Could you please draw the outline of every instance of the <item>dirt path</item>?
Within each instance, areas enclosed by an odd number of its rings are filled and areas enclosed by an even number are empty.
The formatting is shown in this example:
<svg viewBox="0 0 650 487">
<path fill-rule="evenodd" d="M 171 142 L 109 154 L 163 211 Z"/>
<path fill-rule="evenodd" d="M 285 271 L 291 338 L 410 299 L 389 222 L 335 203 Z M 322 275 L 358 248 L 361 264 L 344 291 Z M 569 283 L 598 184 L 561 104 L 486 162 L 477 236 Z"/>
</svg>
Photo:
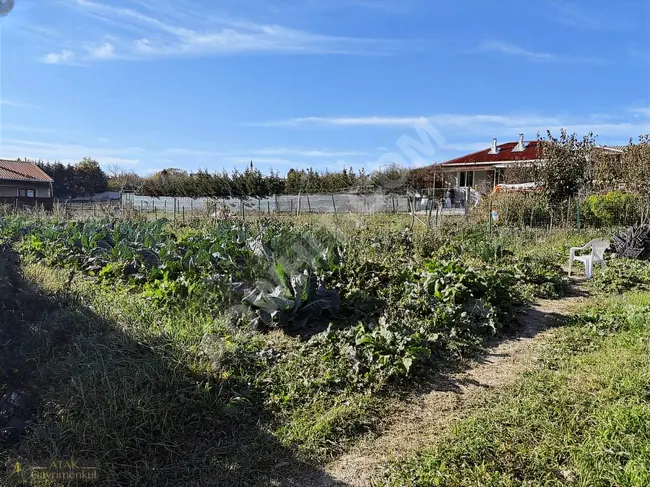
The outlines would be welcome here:
<svg viewBox="0 0 650 487">
<path fill-rule="evenodd" d="M 551 327 L 556 320 L 569 315 L 585 300 L 584 293 L 576 288 L 569 296 L 560 300 L 545 300 L 522 312 L 519 317 L 522 327 L 516 336 L 494 344 L 487 355 L 464 371 L 450 375 L 436 384 L 434 390 L 399 401 L 390 406 L 394 410 L 378 437 L 360 443 L 350 452 L 325 467 L 323 478 L 295 479 L 289 485 L 369 487 L 380 476 L 387 462 L 405 458 L 433 443 L 447 425 L 473 407 L 477 406 L 485 396 L 485 391 L 504 387 L 514 382 L 520 373 L 533 367 L 536 347 L 555 333 Z"/>
</svg>

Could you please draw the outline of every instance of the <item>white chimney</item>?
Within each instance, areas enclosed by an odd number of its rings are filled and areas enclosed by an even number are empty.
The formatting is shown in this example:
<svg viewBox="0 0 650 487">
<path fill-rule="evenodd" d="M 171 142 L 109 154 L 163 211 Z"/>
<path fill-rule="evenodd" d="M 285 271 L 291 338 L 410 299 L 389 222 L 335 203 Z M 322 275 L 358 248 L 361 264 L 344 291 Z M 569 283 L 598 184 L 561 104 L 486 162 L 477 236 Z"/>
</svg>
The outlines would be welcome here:
<svg viewBox="0 0 650 487">
<path fill-rule="evenodd" d="M 496 154 L 498 153 L 497 146 L 497 138 L 493 138 L 492 145 L 492 147 L 489 153 L 490 154 Z"/>
<path fill-rule="evenodd" d="M 525 134 L 521 133 L 519 135 L 519 141 L 517 145 L 513 148 L 513 152 L 520 152 L 524 151 L 525 147 L 524 142 L 524 135 Z"/>
</svg>

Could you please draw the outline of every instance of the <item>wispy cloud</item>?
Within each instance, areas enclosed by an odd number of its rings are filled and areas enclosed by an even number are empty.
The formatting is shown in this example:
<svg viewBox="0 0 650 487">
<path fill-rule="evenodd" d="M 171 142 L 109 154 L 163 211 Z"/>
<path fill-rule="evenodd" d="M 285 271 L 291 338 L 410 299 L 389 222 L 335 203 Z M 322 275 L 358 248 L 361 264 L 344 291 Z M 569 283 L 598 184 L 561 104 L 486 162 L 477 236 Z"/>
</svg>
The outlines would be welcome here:
<svg viewBox="0 0 650 487">
<path fill-rule="evenodd" d="M 199 13 L 185 8 L 180 16 L 157 12 L 146 2 L 135 1 L 137 8 L 124 8 L 88 0 L 67 0 L 77 11 L 111 27 L 111 42 L 100 42 L 86 39 L 81 43 L 95 47 L 75 50 L 68 46 L 61 51 L 48 54 L 43 58 L 44 62 L 52 64 L 95 61 L 114 59 L 139 59 L 178 56 L 191 56 L 248 53 L 323 54 L 333 53 L 344 54 L 378 54 L 395 51 L 404 44 L 388 40 L 344 37 L 313 33 L 280 25 L 212 17 L 205 12 Z"/>
<path fill-rule="evenodd" d="M 532 61 L 577 64 L 591 64 L 600 65 L 607 64 L 606 60 L 595 57 L 588 57 L 565 55 L 560 56 L 556 54 L 543 51 L 536 51 L 512 43 L 499 40 L 490 40 L 482 43 L 475 49 L 466 52 L 471 53 L 477 53 L 486 52 L 499 53 L 515 57 L 519 57 L 528 59 Z"/>
<path fill-rule="evenodd" d="M 393 127 L 410 127 L 425 120 L 438 127 L 463 127 L 475 125 L 496 125 L 513 127 L 532 124 L 547 125 L 561 123 L 556 117 L 545 117 L 534 115 L 523 116 L 517 115 L 462 114 L 437 114 L 426 116 L 406 116 L 402 117 L 388 116 L 342 117 L 303 117 L 257 123 L 250 124 L 257 126 L 281 127 L 302 126 L 326 126 Z"/>
<path fill-rule="evenodd" d="M 629 27 L 629 23 L 622 16 L 628 13 L 635 8 L 631 5 L 612 4 L 613 8 L 595 8 L 591 5 L 587 3 L 568 0 L 548 0 L 539 4 L 543 12 L 550 18 L 557 22 L 568 26 L 597 31 L 606 32 L 617 31 Z"/>
<path fill-rule="evenodd" d="M 60 161 L 66 163 L 72 163 L 80 161 L 83 157 L 91 157 L 97 160 L 103 165 L 117 164 L 122 165 L 138 165 L 144 153 L 144 149 L 137 147 L 115 148 L 95 147 L 77 144 L 68 144 L 21 139 L 4 138 L 0 147 L 0 157 L 11 159 L 19 158 L 40 159 L 52 161 Z"/>
<path fill-rule="evenodd" d="M 650 117 L 650 107 L 635 107 L 630 109 L 630 112 L 634 114 L 643 116 L 648 117 Z"/>
<path fill-rule="evenodd" d="M 251 151 L 251 154 L 256 155 L 293 155 L 301 157 L 313 158 L 332 157 L 343 157 L 367 155 L 367 152 L 355 151 L 339 151 L 319 149 L 292 148 L 284 147 L 271 147 L 273 148 L 256 149 Z"/>
<path fill-rule="evenodd" d="M 35 107 L 34 105 L 30 104 L 2 98 L 0 100 L 0 106 L 7 106 L 25 108 L 31 108 Z"/>
<path fill-rule="evenodd" d="M 494 137 L 516 140 L 518 134 L 523 133 L 533 139 L 539 131 L 543 134 L 548 130 L 556 134 L 562 129 L 579 134 L 593 133 L 610 141 L 623 141 L 641 134 L 650 132 L 650 108 L 640 107 L 621 113 L 578 115 L 561 115 L 551 116 L 532 113 L 526 114 L 435 114 L 424 117 L 410 116 L 314 117 L 304 117 L 260 123 L 256 126 L 285 127 L 289 128 L 308 127 L 315 129 L 328 127 L 346 129 L 373 129 L 382 128 L 412 132 L 414 127 L 426 120 L 448 140 L 440 148 L 447 152 L 470 152 L 486 146 L 484 142 L 475 142 L 479 137 L 488 142 Z M 467 143 L 467 139 L 473 140 Z"/>
<path fill-rule="evenodd" d="M 526 57 L 531 59 L 551 61 L 559 59 L 556 55 L 544 52 L 538 52 L 526 49 L 513 44 L 496 40 L 491 41 L 487 41 L 481 44 L 477 49 L 478 51 L 489 52 L 498 52 L 510 55 Z"/>
</svg>

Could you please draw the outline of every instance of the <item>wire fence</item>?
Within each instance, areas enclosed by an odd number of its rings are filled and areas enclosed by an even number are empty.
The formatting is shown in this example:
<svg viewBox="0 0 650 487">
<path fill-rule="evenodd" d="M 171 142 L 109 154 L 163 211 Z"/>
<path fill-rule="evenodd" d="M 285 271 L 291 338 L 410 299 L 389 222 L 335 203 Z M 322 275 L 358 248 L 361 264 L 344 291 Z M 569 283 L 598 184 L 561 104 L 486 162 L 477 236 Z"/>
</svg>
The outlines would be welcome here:
<svg viewBox="0 0 650 487">
<path fill-rule="evenodd" d="M 480 197 L 468 191 L 463 193 L 457 191 L 453 201 L 448 192 L 428 195 L 342 194 L 281 196 L 255 200 L 163 197 L 157 198 L 123 194 L 121 200 L 102 202 L 54 202 L 53 213 L 64 218 L 166 218 L 183 223 L 196 219 L 247 218 L 276 215 L 287 217 L 313 214 L 330 215 L 371 215 L 390 214 L 406 216 L 404 224 L 421 225 L 434 229 L 439 228 L 448 221 L 465 223 L 469 225 L 484 224 L 490 229 L 506 228 L 517 229 L 542 229 L 564 228 L 568 229 L 622 227 L 650 221 L 650 206 L 648 199 L 635 194 L 611 192 L 604 195 L 592 195 L 551 204 L 542 194 L 522 193 L 496 194 Z M 4 206 L 2 212 L 33 212 L 39 210 Z"/>
</svg>

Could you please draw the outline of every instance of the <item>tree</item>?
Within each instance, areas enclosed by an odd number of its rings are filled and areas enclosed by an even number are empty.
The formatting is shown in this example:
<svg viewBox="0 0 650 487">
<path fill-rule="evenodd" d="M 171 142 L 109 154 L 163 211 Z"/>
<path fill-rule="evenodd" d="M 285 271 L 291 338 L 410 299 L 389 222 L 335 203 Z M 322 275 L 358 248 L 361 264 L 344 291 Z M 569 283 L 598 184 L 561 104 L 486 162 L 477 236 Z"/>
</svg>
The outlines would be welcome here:
<svg viewBox="0 0 650 487">
<path fill-rule="evenodd" d="M 79 195 L 91 195 L 95 193 L 106 191 L 108 188 L 108 178 L 101 168 L 98 162 L 92 159 L 85 157 L 74 167 L 74 192 Z"/>
<path fill-rule="evenodd" d="M 112 191 L 117 191 L 121 192 L 126 191 L 135 191 L 139 190 L 143 183 L 143 178 L 133 171 L 126 171 L 118 166 L 116 165 L 111 165 L 106 167 L 106 172 L 108 176 L 108 189 Z"/>
<path fill-rule="evenodd" d="M 545 139 L 538 133 L 538 158 L 532 162 L 524 162 L 507 167 L 506 176 L 508 183 L 515 183 L 534 182 L 542 186 L 549 204 L 561 203 L 586 191 L 593 186 L 594 176 L 592 157 L 595 152 L 595 137 L 591 132 L 581 138 L 574 134 L 569 135 L 566 130 L 562 129 L 559 138 L 554 137 L 549 130 Z"/>
</svg>

